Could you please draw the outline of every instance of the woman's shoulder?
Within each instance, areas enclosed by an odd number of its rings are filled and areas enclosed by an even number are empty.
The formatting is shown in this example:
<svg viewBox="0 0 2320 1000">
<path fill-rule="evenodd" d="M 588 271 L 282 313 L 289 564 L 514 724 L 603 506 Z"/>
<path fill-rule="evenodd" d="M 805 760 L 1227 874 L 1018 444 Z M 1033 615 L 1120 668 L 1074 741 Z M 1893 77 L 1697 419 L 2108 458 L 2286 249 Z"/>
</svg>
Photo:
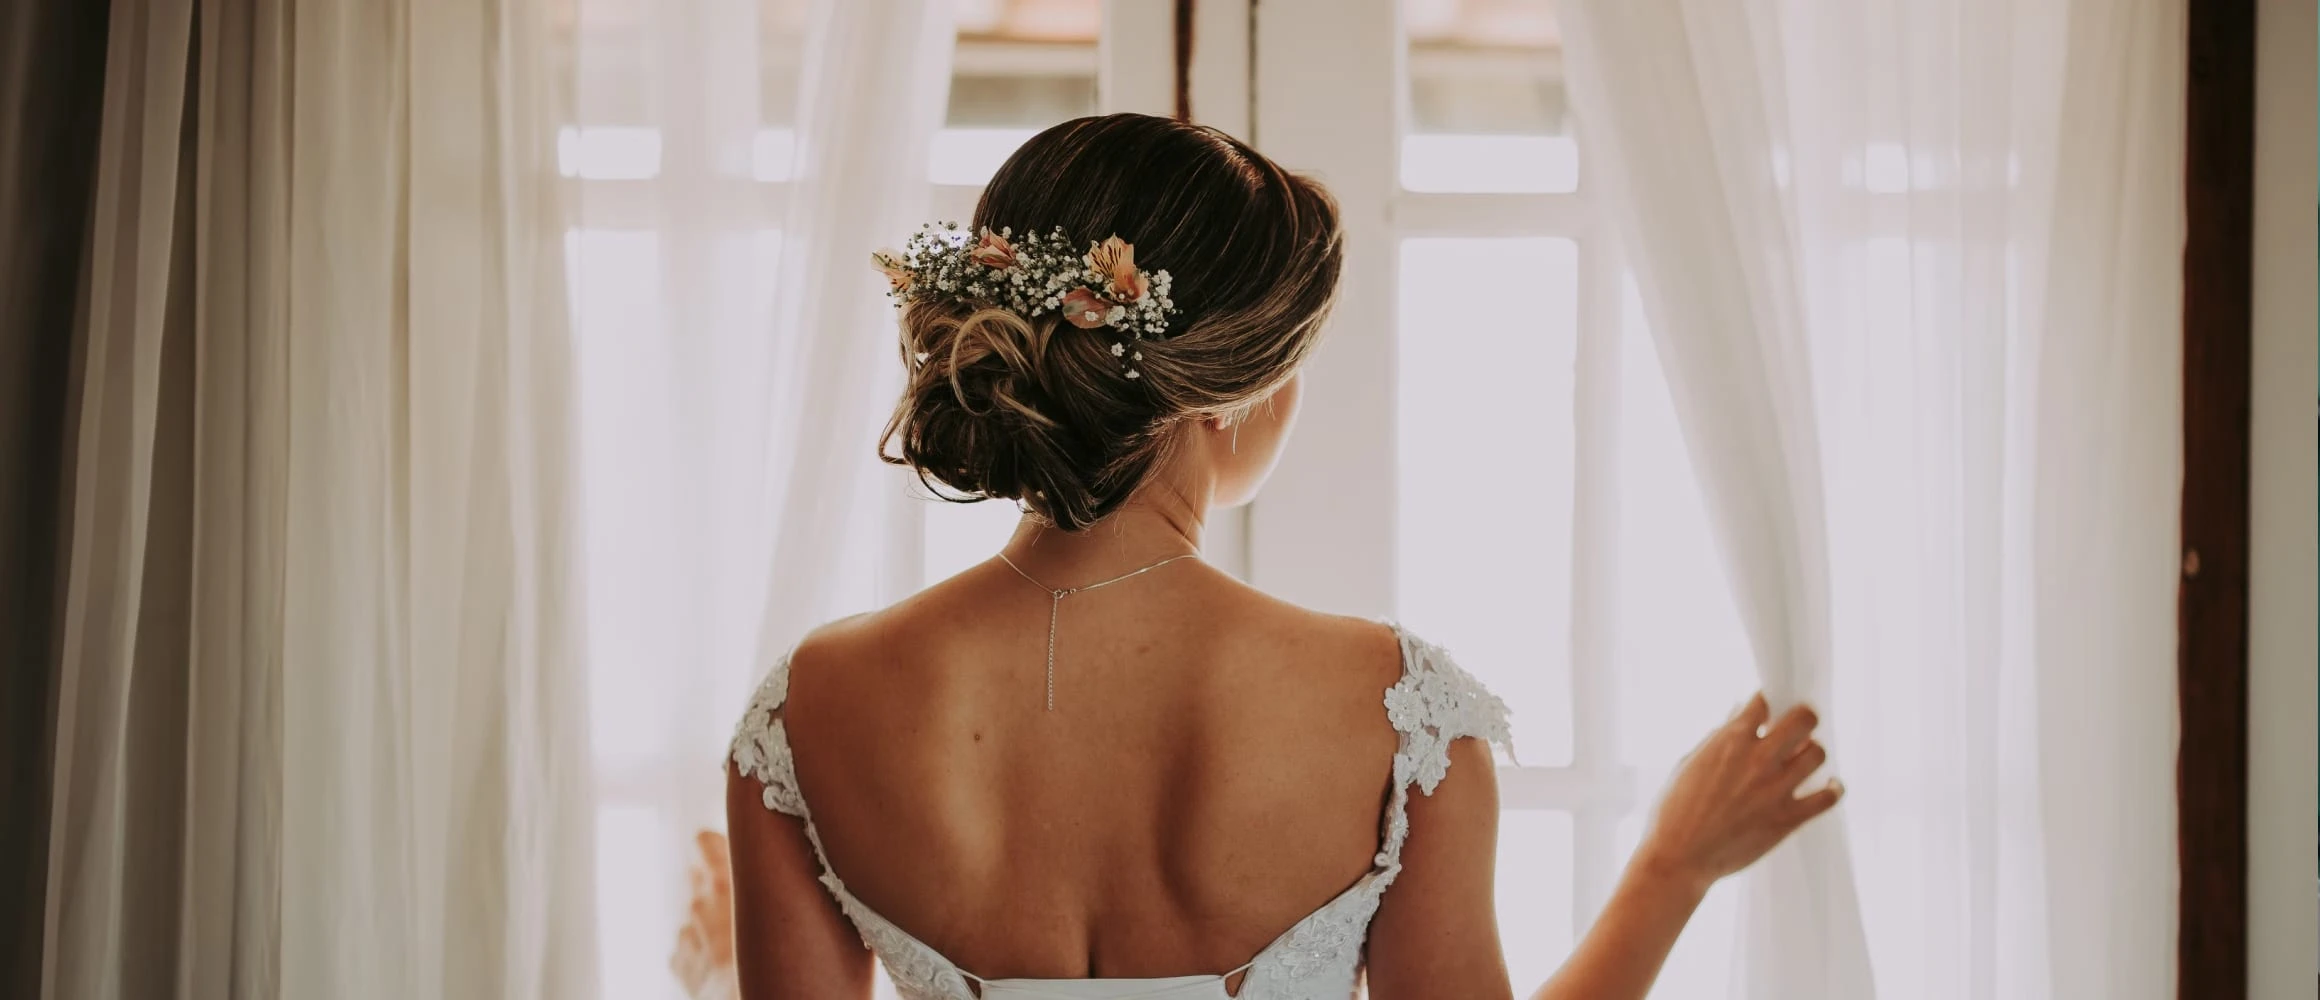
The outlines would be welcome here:
<svg viewBox="0 0 2320 1000">
<path fill-rule="evenodd" d="M 1405 777 L 1430 794 L 1448 770 L 1451 746 L 1461 739 L 1473 739 L 1512 756 L 1510 711 L 1506 703 L 1475 676 L 1459 665 L 1447 649 L 1396 625 L 1392 627 L 1401 645 L 1404 668 L 1401 679 L 1385 693 L 1387 719 L 1404 735 L 1404 755 L 1411 770 Z"/>
<path fill-rule="evenodd" d="M 1346 667 L 1399 674 L 1400 662 L 1399 628 L 1387 621 L 1314 609 L 1270 593 L 1219 570 L 1196 612 L 1220 635 L 1237 635 L 1289 647 L 1311 654 L 1300 658 Z"/>
<path fill-rule="evenodd" d="M 1275 641 L 1312 652 L 1300 658 L 1331 674 L 1354 673 L 1357 687 L 1382 703 L 1386 718 L 1403 737 L 1408 749 L 1429 762 L 1416 775 L 1425 786 L 1439 780 L 1438 762 L 1455 741 L 1472 737 L 1511 754 L 1511 713 L 1505 702 L 1458 662 L 1448 648 L 1390 619 L 1342 615 L 1306 608 L 1250 588 L 1249 610 L 1257 630 L 1276 637 Z"/>
<path fill-rule="evenodd" d="M 1205 585 L 1184 596 L 1188 602 L 1175 612 L 1203 624 L 1202 632 L 1226 642 L 1255 643 L 1297 650 L 1298 659 L 1385 674 L 1388 682 L 1401 675 L 1406 633 L 1391 621 L 1318 611 L 1267 593 L 1220 570 L 1211 570 Z M 889 606 L 830 622 L 813 630 L 790 650 L 789 657 L 798 664 L 890 662 L 941 647 L 946 639 L 976 637 L 989 630 L 991 597 L 996 589 L 1017 583 L 1003 568 L 979 566 L 928 587 Z"/>
<path fill-rule="evenodd" d="M 1509 715 L 1505 703 L 1459 663 L 1448 648 L 1391 619 L 1336 614 L 1306 608 L 1260 593 L 1264 625 L 1283 630 L 1287 641 L 1328 650 L 1320 659 L 1332 663 L 1359 664 L 1385 682 L 1386 704 L 1398 729 L 1422 725 L 1448 728 L 1463 736 L 1474 736 L 1505 743 Z"/>
<path fill-rule="evenodd" d="M 1302 606 L 1218 572 L 1215 581 L 1185 614 L 1217 641 L 1237 648 L 1237 661 L 1276 663 L 1304 673 L 1314 682 L 1368 693 L 1398 731 L 1437 734 L 1444 742 L 1470 736 L 1503 746 L 1509 741 L 1510 715 L 1505 702 L 1459 663 L 1448 648 L 1390 619 L 1333 613 Z M 941 659 L 945 637 L 958 638 L 977 631 L 946 626 L 986 618 L 971 606 L 977 592 L 969 587 L 937 585 L 888 607 L 840 618 L 818 626 L 780 656 L 765 678 L 774 707 L 780 706 L 798 676 L 839 677 L 848 682 L 884 688 L 897 678 L 878 676 L 885 671 L 909 671 Z"/>
</svg>

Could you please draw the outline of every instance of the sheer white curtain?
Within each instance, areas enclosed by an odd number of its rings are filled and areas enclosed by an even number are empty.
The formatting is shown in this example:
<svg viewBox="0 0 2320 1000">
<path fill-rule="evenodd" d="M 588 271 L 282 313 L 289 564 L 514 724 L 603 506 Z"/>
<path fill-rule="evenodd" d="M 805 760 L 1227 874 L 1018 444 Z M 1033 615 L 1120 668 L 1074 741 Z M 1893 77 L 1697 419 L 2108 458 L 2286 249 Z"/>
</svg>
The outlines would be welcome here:
<svg viewBox="0 0 2320 1000">
<path fill-rule="evenodd" d="M 51 831 L 44 990 L 47 997 L 585 997 L 593 994 L 584 705 L 569 567 L 569 374 L 543 10 L 527 0 L 158 0 L 114 3 L 86 295 Z"/>
<path fill-rule="evenodd" d="M 817 623 L 894 599 L 918 584 L 920 503 L 907 498 L 902 475 L 877 461 L 873 444 L 900 386 L 892 310 L 868 256 L 927 219 L 929 144 L 943 120 L 953 48 L 952 0 L 859 3 L 842 0 L 576 0 L 578 108 L 562 139 L 564 169 L 580 193 L 571 247 L 579 350 L 582 490 L 597 773 L 598 883 L 604 906 L 598 956 L 608 996 L 675 997 L 716 962 L 702 954 L 669 959 L 685 914 L 695 833 L 723 828 L 722 750 L 750 690 L 776 655 Z"/>
<path fill-rule="evenodd" d="M 2167 996 L 2173 992 L 2173 607 L 2177 561 L 2182 5 L 2161 0 L 1868 0 L 1564 0 L 1571 88 L 1599 174 L 1614 188 L 1645 304 L 1767 691 L 1822 706 L 1851 798 L 1842 811 L 1785 846 L 1746 878 L 1736 995 L 1755 998 Z"/>
</svg>

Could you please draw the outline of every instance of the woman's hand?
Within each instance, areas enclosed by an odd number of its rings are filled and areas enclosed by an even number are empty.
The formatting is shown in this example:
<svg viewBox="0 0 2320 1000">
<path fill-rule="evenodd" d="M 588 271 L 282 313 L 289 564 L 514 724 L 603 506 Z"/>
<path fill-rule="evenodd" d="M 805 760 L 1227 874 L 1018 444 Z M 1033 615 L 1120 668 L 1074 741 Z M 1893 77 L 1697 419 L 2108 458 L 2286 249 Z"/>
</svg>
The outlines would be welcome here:
<svg viewBox="0 0 2320 1000">
<path fill-rule="evenodd" d="M 1752 864 L 1800 826 L 1834 806 L 1844 791 L 1836 781 L 1802 798 L 1795 792 L 1826 760 L 1826 751 L 1810 737 L 1818 721 L 1811 710 L 1798 706 L 1766 730 L 1769 706 L 1759 694 L 1687 756 L 1658 806 L 1651 831 L 1635 855 L 1601 915 L 1557 974 L 1533 995 L 1534 1000 L 1639 1000 L 1645 996 L 1680 934 L 1713 883 Z"/>
<path fill-rule="evenodd" d="M 1798 705 L 1766 729 L 1769 707 L 1759 693 L 1723 726 L 1711 733 L 1681 764 L 1657 810 L 1651 832 L 1638 852 L 1637 861 L 1661 875 L 1697 885 L 1701 889 L 1754 863 L 1803 824 L 1833 807 L 1844 793 L 1841 783 L 1834 781 L 1800 798 L 1796 790 L 1826 762 L 1826 750 L 1811 737 L 1819 719 L 1809 708 Z"/>
</svg>

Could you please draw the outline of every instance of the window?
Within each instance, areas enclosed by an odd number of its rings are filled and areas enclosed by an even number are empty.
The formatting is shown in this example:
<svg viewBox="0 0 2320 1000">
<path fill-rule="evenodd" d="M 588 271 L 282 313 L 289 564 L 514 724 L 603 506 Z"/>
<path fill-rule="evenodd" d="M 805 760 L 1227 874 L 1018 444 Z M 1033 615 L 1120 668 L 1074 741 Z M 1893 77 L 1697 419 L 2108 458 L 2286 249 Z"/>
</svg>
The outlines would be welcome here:
<svg viewBox="0 0 2320 1000">
<path fill-rule="evenodd" d="M 1212 523 L 1212 559 L 1291 599 L 1336 611 L 1393 616 L 1447 646 L 1516 708 L 1519 764 L 1501 768 L 1500 918 L 1517 985 L 1542 982 L 1607 896 L 1666 768 L 1753 686 L 1743 642 L 1645 324 L 1582 168 L 1585 139 L 1564 104 L 1555 21 L 1546 0 L 1221 0 L 1198 7 L 1204 41 L 1254 31 L 1195 49 L 1194 109 L 1330 185 L 1344 207 L 1349 259 L 1333 327 L 1313 365 L 1298 436 L 1262 499 Z M 765 545 L 755 469 L 719 467 L 677 449 L 739 454 L 765 396 L 763 345 L 789 172 L 806 0 L 704 6 L 644 0 L 570 0 L 580 62 L 577 113 L 558 138 L 559 164 L 578 192 L 581 220 L 567 240 L 575 302 L 592 695 L 623 709 L 594 733 L 602 985 L 608 997 L 677 997 L 666 959 L 683 911 L 692 831 L 722 825 L 716 783 L 689 779 L 719 755 L 731 713 L 752 684 Z M 1167 45 L 1164 30 L 1101 45 L 1107 17 L 1149 13 L 1093 0 L 957 0 L 959 35 L 947 121 L 927 167 L 936 218 L 966 219 L 990 174 L 1033 131 L 1099 109 L 1098 80 L 1149 96 L 1170 60 L 1133 47 Z M 1018 519 L 1013 505 L 927 502 L 900 523 L 865 526 L 913 538 L 923 582 L 941 579 L 993 552 Z M 1662 976 L 1663 996 L 1719 996 L 1729 970 L 1729 901 L 1717 896 Z M 1313 67 L 1350 58 L 1407 70 L 1354 81 Z M 629 529 L 641 520 L 681 524 L 650 546 Z M 755 19 L 740 45 L 720 16 Z M 671 663 L 715 665 L 670 683 Z"/>
<path fill-rule="evenodd" d="M 955 56 L 945 129 L 935 138 L 929 171 L 936 184 L 979 187 L 991 177 L 1004 159 L 1034 133 L 1057 122 L 1096 113 L 1097 43 L 1103 13 L 1095 0 L 1050 0 L 1006 3 L 995 0 L 958 4 L 959 43 Z"/>
<path fill-rule="evenodd" d="M 936 217 L 966 223 L 984 185 L 1016 147 L 1047 126 L 1097 112 L 1098 43 L 1103 11 L 1097 0 L 976 0 L 958 5 L 959 44 L 955 56 L 946 125 L 935 139 L 929 175 L 936 185 Z M 930 500 L 925 507 L 923 581 L 932 584 L 991 557 L 1014 531 L 1021 514 L 1014 504 L 1002 501 L 961 504 Z"/>
<path fill-rule="evenodd" d="M 1478 0 L 1413 0 L 1401 6 L 1407 42 L 1408 125 L 1400 139 L 1400 181 L 1407 190 L 1434 192 L 1569 192 L 1577 189 L 1578 159 L 1562 84 L 1560 39 L 1549 3 Z"/>
<path fill-rule="evenodd" d="M 694 831 L 722 828 L 722 790 L 711 767 L 758 673 L 755 629 L 763 610 L 772 536 L 763 522 L 763 470 L 733 457 L 763 454 L 769 328 L 796 138 L 796 107 L 812 0 L 761 0 L 709 5 L 673 0 L 551 0 L 558 25 L 573 34 L 576 89 L 572 118 L 557 133 L 558 170 L 570 183 L 579 222 L 566 236 L 578 393 L 582 536 L 591 697 L 599 707 L 590 739 L 597 808 L 598 977 L 606 997 L 680 999 L 668 960 L 685 913 Z M 1095 111 L 1102 4 L 1097 0 L 952 0 L 959 30 L 947 124 L 934 141 L 926 169 L 936 217 L 964 220 L 998 164 L 1038 128 Z M 922 545 L 924 578 L 938 579 L 995 551 L 1018 517 L 1009 503 L 958 505 L 931 501 L 906 509 L 906 523 L 857 523 L 854 531 L 891 533 Z M 879 583 L 871 566 L 835 585 L 867 596 Z"/>
<path fill-rule="evenodd" d="M 1389 615 L 1442 644 L 1511 704 L 1519 764 L 1501 767 L 1500 931 L 1518 990 L 1545 980 L 1608 896 L 1668 769 L 1755 686 L 1749 658 L 1642 312 L 1584 169 L 1584 137 L 1563 98 L 1560 39 L 1549 0 L 1268 0 L 1258 8 L 1256 133 L 1269 153 L 1328 182 L 1344 206 L 1349 233 L 1348 281 L 1309 386 L 1299 438 L 1251 520 L 1255 582 L 1336 610 Z M 1722 996 L 1729 973 L 1731 902 L 1720 889 L 1661 977 L 1660 996 Z M 1372 65 L 1396 65 L 1405 72 L 1368 88 L 1307 85 L 1298 67 L 1370 51 Z M 1334 26 L 1323 38 L 1287 30 L 1325 16 Z M 1369 413 L 1390 398 L 1389 423 Z"/>
</svg>

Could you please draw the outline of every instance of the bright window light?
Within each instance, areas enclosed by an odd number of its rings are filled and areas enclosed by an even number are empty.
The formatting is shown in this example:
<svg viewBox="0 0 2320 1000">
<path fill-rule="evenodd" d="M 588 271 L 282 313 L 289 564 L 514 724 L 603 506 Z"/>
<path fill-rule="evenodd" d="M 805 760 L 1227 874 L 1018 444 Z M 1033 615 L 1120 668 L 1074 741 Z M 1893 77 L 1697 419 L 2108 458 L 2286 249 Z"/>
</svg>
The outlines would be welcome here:
<svg viewBox="0 0 2320 1000">
<path fill-rule="evenodd" d="M 758 130 L 753 136 L 751 158 L 753 180 L 764 182 L 779 182 L 792 180 L 797 149 L 796 130 L 788 128 L 771 128 Z"/>
<path fill-rule="evenodd" d="M 1008 157 L 1039 131 L 1031 128 L 944 128 L 934 136 L 930 150 L 929 175 L 933 183 L 947 185 L 980 185 L 988 182 Z"/>
<path fill-rule="evenodd" d="M 1577 247 L 1567 238 L 1421 238 L 1402 241 L 1397 418 L 1397 608 L 1404 624 L 1444 646 L 1511 706 L 1523 764 L 1556 766 L 1572 759 L 1569 631 L 1574 453 L 1574 368 L 1577 331 Z"/>
<path fill-rule="evenodd" d="M 934 584 L 993 556 L 1011 536 L 1022 517 L 1014 502 L 988 501 L 972 504 L 960 504 L 926 500 L 924 555 L 925 584 Z"/>
<path fill-rule="evenodd" d="M 659 129 L 638 127 L 589 126 L 561 128 L 558 135 L 558 162 L 562 176 L 604 180 L 624 180 L 647 179 L 657 176 L 660 170 L 662 144 Z"/>
<path fill-rule="evenodd" d="M 1403 187 L 1412 191 L 1434 193 L 1565 193 L 1577 190 L 1579 169 L 1576 143 L 1567 136 L 1505 134 L 1411 134 L 1402 139 L 1401 178 Z"/>
<path fill-rule="evenodd" d="M 1617 456 L 1617 636 L 1618 732 L 1621 762 L 1637 768 L 1642 790 L 1658 789 L 1673 764 L 1756 687 L 1750 647 L 1721 564 L 1703 499 L 1637 291 L 1630 280 L 1623 294 Z"/>
<path fill-rule="evenodd" d="M 1566 958 L 1573 942 L 1574 844 L 1572 814 L 1561 811 L 1518 809 L 1501 813 L 1496 872 L 1496 906 L 1505 957 L 1512 981 L 1524 988 L 1546 981 Z"/>
<path fill-rule="evenodd" d="M 1901 143 L 1887 142 L 1868 143 L 1865 150 L 1862 182 L 1868 191 L 1878 193 L 1905 193 L 1911 189 L 1911 167 L 1906 149 Z"/>
<path fill-rule="evenodd" d="M 684 992 L 665 962 L 685 918 L 664 871 L 689 863 L 692 844 L 681 842 L 657 807 L 624 805 L 599 807 L 596 822 L 596 907 L 600 941 L 631 945 L 598 949 L 600 985 L 605 996 L 680 1000 Z"/>
<path fill-rule="evenodd" d="M 667 741 L 673 691 L 666 682 L 660 636 L 684 611 L 683 598 L 651 584 L 682 573 L 672 550 L 633 528 L 635 517 L 663 502 L 659 491 L 682 467 L 664 443 L 678 435 L 667 351 L 660 347 L 663 324 L 659 234 L 650 231 L 574 230 L 565 237 L 573 305 L 582 495 L 588 500 L 580 516 L 590 579 L 586 589 L 590 687 L 598 703 L 623 705 L 623 712 L 592 715 L 592 743 L 599 763 L 623 764 L 648 758 Z"/>
</svg>

